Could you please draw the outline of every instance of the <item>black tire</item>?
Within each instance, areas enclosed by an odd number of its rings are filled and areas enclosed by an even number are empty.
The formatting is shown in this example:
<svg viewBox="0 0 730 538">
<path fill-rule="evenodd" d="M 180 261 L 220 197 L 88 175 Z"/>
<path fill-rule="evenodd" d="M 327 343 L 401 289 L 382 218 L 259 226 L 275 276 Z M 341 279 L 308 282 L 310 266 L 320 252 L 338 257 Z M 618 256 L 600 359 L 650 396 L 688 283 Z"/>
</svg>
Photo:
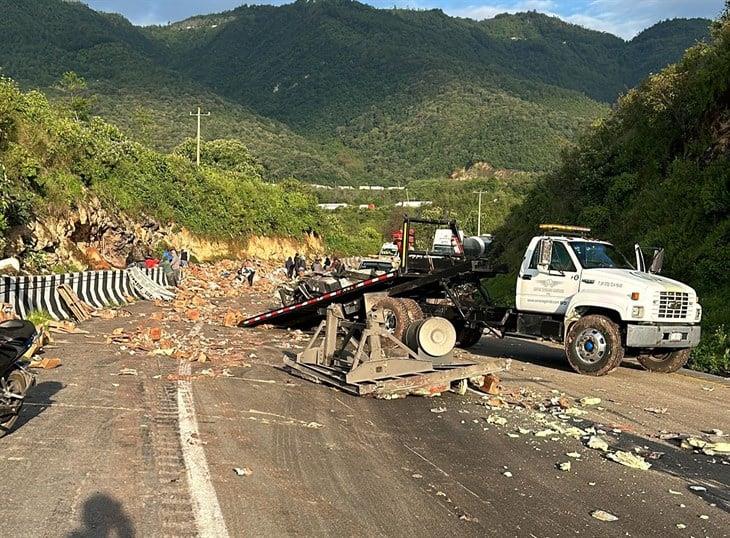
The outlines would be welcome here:
<svg viewBox="0 0 730 538">
<path fill-rule="evenodd" d="M 662 353 L 639 354 L 637 357 L 638 362 L 646 369 L 654 372 L 671 373 L 676 371 L 685 365 L 689 358 L 692 349 L 681 349 Z"/>
<path fill-rule="evenodd" d="M 624 350 L 621 340 L 621 334 L 619 326 L 608 318 L 601 315 L 588 315 L 581 318 L 570 327 L 565 343 L 565 350 L 568 361 L 575 371 L 582 374 L 594 376 L 601 376 L 608 373 L 620 365 L 624 355 Z"/>
<path fill-rule="evenodd" d="M 475 345 L 480 341 L 484 330 L 467 327 L 462 327 L 457 330 L 457 347 L 464 349 L 467 349 Z"/>
<path fill-rule="evenodd" d="M 7 384 L 9 390 L 17 394 L 25 395 L 29 387 L 28 379 L 20 370 L 14 370 L 7 376 Z M 6 435 L 11 431 L 19 416 L 23 404 L 23 400 L 15 400 L 13 407 L 14 411 L 8 415 L 4 415 L 0 417 L 0 438 Z"/>
<path fill-rule="evenodd" d="M 412 321 L 404 300 L 398 299 L 391 297 L 386 297 L 377 301 L 374 307 L 383 311 L 386 319 L 386 329 L 397 339 L 403 341 L 407 329 Z"/>
<path fill-rule="evenodd" d="M 414 299 L 406 298 L 399 298 L 398 300 L 402 302 L 406 309 L 411 322 L 420 320 L 424 318 L 424 314 L 419 304 Z"/>
</svg>

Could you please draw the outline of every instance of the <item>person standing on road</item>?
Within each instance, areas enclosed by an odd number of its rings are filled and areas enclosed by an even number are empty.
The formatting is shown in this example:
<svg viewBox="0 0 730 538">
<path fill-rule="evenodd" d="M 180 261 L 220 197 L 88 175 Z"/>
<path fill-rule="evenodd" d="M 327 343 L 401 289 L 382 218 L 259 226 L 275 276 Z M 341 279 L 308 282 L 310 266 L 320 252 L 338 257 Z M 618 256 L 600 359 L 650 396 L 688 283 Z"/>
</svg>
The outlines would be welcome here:
<svg viewBox="0 0 730 538">
<path fill-rule="evenodd" d="M 170 249 L 170 264 L 173 274 L 174 286 L 178 287 L 180 285 L 181 275 L 181 259 L 179 255 L 175 249 Z"/>
<path fill-rule="evenodd" d="M 288 279 L 292 279 L 294 275 L 295 269 L 295 263 L 292 257 L 290 256 L 289 256 L 286 261 L 284 266 L 286 270 L 287 277 Z"/>
<path fill-rule="evenodd" d="M 312 271 L 315 272 L 321 272 L 323 269 L 322 262 L 321 264 L 321 260 L 318 256 L 314 261 L 312 265 Z"/>
<path fill-rule="evenodd" d="M 250 288 L 252 286 L 256 271 L 256 269 L 253 263 L 250 259 L 247 259 L 244 264 L 243 271 Z"/>
<path fill-rule="evenodd" d="M 329 256 L 326 256 L 323 267 L 326 272 L 330 267 L 331 265 L 331 261 L 329 257 Z"/>
<path fill-rule="evenodd" d="M 297 273 L 301 270 L 307 271 L 306 270 L 306 260 L 304 256 L 298 253 L 297 252 L 295 259 L 296 269 Z"/>
</svg>

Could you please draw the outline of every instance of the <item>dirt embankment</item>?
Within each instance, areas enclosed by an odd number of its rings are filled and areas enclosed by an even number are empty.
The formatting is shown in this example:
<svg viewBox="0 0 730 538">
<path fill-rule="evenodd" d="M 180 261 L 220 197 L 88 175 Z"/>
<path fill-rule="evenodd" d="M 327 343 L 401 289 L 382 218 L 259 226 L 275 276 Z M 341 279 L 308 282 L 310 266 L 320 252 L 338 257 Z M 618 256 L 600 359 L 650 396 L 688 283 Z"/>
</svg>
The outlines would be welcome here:
<svg viewBox="0 0 730 538">
<path fill-rule="evenodd" d="M 198 236 L 172 223 L 162 224 L 146 216 L 133 218 L 124 214 L 109 212 L 98 199 L 93 198 L 78 204 L 75 209 L 60 215 L 49 215 L 38 219 L 30 225 L 12 230 L 4 252 L 0 252 L 0 257 L 12 257 L 26 258 L 41 254 L 47 266 L 74 266 L 78 268 L 126 267 L 128 258 L 141 259 L 147 254 L 154 254 L 163 246 L 169 246 L 190 251 L 197 260 L 204 261 L 224 258 L 239 259 L 248 257 L 263 260 L 282 260 L 296 252 L 309 255 L 322 253 L 324 249 L 321 239 L 313 235 L 304 234 L 299 238 L 269 237 L 255 236 L 239 240 L 220 241 Z"/>
</svg>

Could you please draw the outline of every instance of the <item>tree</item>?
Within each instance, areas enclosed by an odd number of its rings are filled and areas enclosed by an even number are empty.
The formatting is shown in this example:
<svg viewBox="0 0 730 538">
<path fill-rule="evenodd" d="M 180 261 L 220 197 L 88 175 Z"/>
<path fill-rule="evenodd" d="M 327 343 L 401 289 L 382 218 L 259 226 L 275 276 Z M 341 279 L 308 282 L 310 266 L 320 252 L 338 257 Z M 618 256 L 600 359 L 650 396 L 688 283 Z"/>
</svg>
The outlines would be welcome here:
<svg viewBox="0 0 730 538">
<path fill-rule="evenodd" d="M 88 87 L 84 78 L 72 71 L 67 71 L 62 76 L 57 85 L 57 89 L 65 95 L 65 102 L 77 121 L 88 121 L 95 98 L 95 97 L 88 94 Z"/>
</svg>

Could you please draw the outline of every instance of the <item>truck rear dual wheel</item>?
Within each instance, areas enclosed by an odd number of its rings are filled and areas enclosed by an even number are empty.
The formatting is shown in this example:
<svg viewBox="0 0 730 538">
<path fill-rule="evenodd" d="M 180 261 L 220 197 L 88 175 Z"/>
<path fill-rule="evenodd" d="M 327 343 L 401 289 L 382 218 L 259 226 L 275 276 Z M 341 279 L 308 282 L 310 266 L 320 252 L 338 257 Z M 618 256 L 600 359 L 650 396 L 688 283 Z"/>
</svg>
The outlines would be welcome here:
<svg viewBox="0 0 730 538">
<path fill-rule="evenodd" d="M 412 322 L 423 319 L 424 315 L 420 307 L 416 301 L 412 299 L 402 299 L 390 297 L 386 297 L 377 301 L 375 306 L 383 311 L 385 318 L 385 328 L 397 339 L 403 341 L 408 327 Z"/>
<path fill-rule="evenodd" d="M 588 315 L 581 318 L 570 327 L 565 343 L 565 349 L 568 360 L 573 369 L 582 374 L 594 376 L 601 376 L 608 373 L 620 365 L 624 355 L 619 326 L 609 318 L 599 315 Z"/>
<path fill-rule="evenodd" d="M 656 352 L 648 354 L 641 354 L 637 356 L 638 362 L 646 369 L 654 372 L 669 373 L 676 371 L 685 365 L 689 358 L 692 349 L 681 349 L 679 350 L 669 351 L 664 353 Z"/>
</svg>

